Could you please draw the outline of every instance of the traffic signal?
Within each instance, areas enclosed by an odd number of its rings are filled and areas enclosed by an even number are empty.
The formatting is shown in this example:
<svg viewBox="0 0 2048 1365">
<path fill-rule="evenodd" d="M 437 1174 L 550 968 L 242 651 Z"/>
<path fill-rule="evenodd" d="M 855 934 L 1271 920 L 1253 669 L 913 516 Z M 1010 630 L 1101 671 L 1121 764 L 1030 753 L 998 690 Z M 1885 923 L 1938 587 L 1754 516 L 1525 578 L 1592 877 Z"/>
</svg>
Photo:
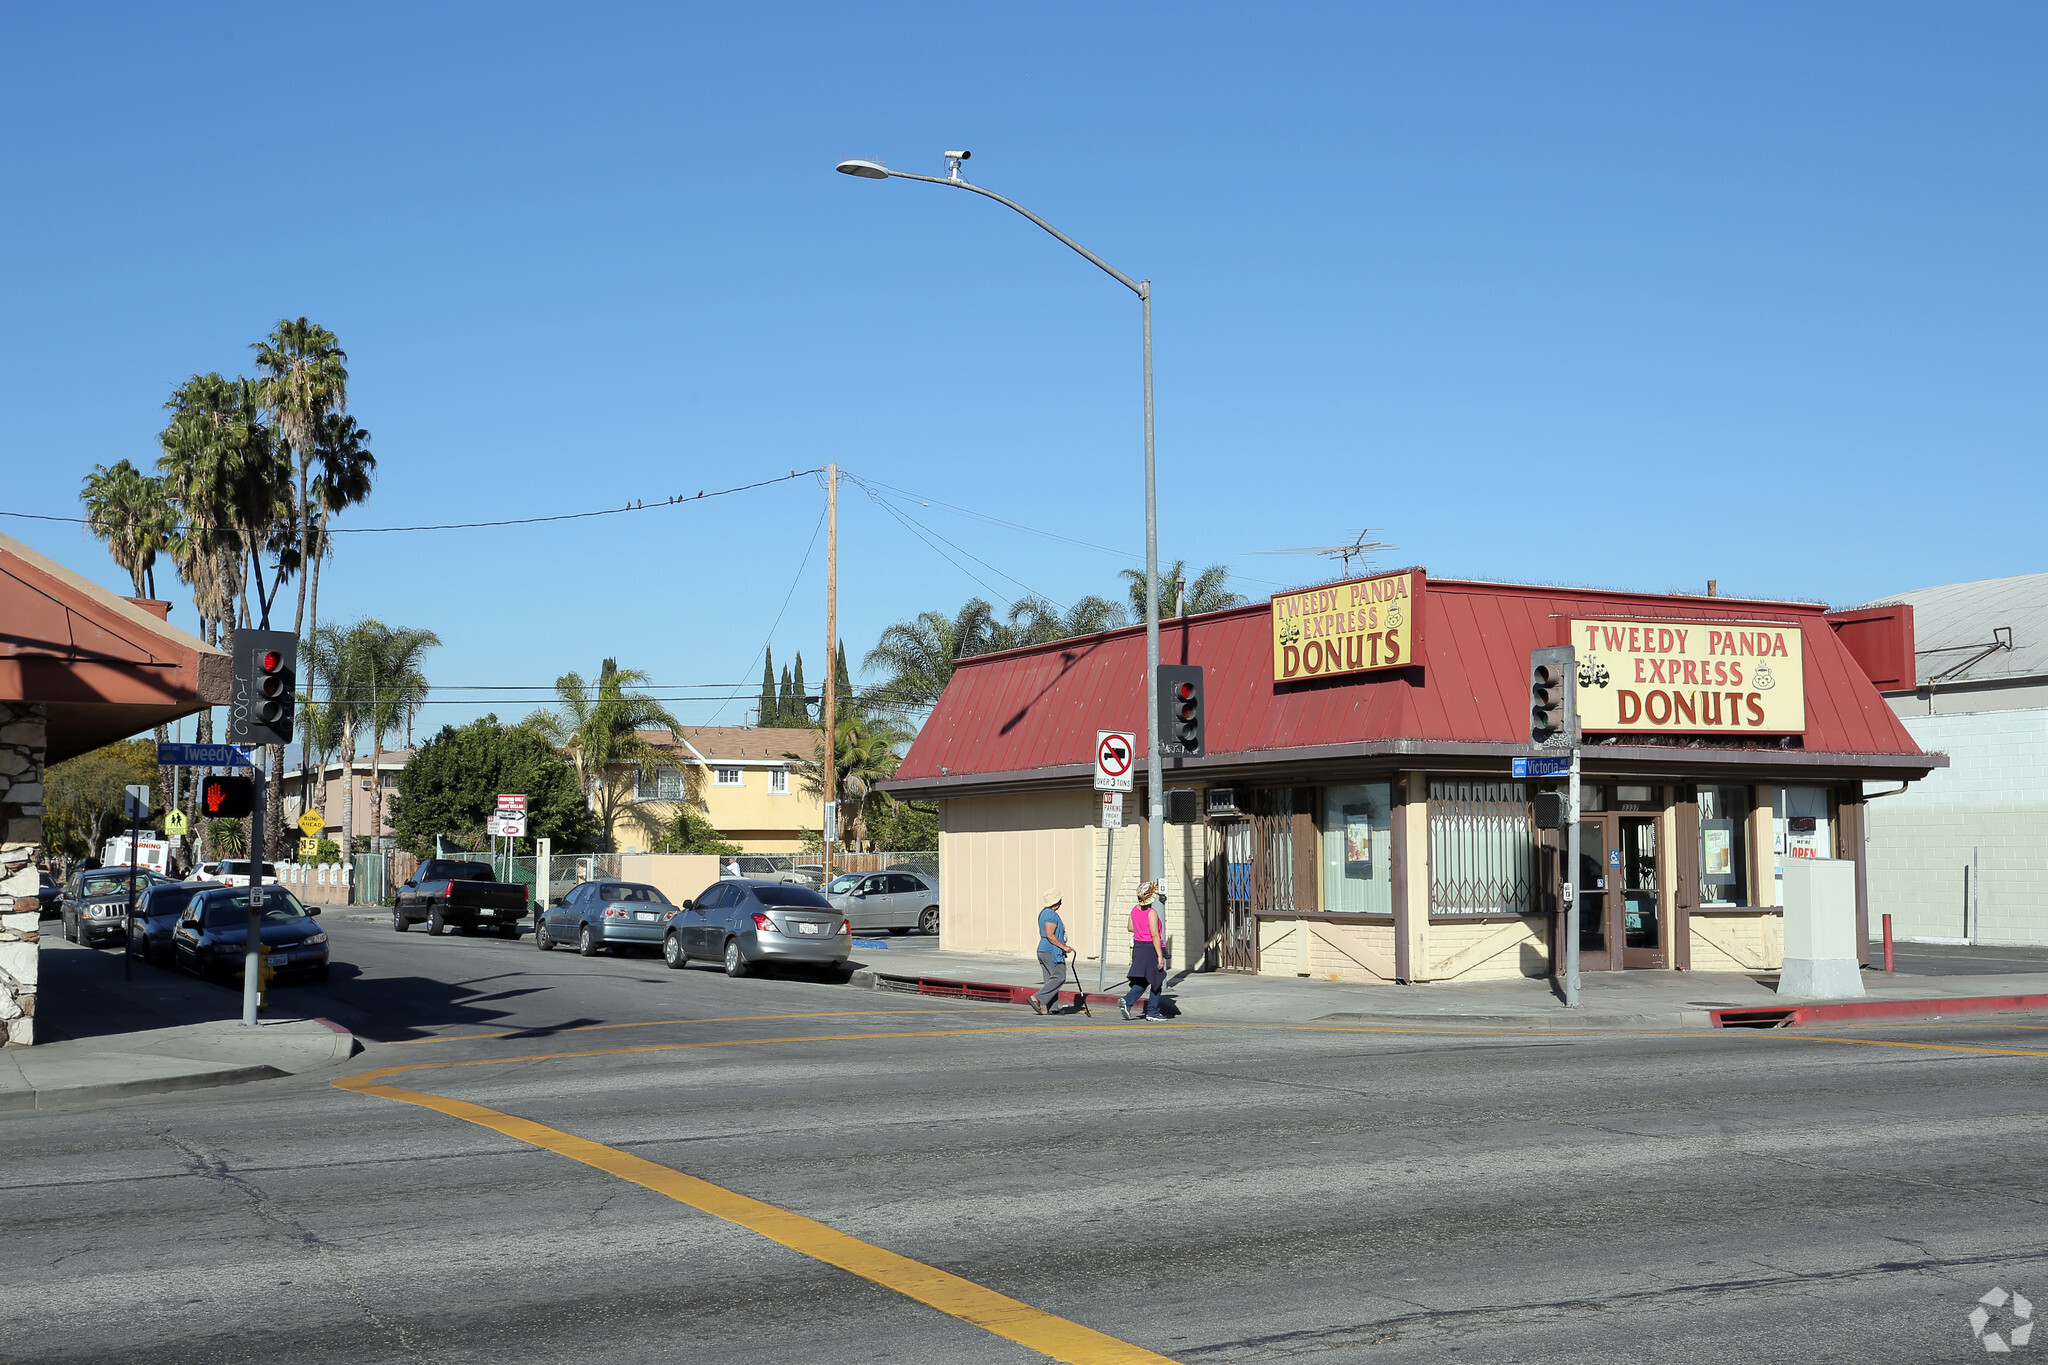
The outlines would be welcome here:
<svg viewBox="0 0 2048 1365">
<path fill-rule="evenodd" d="M 1204 752 L 1203 671 L 1200 666 L 1162 665 L 1158 671 L 1157 724 L 1158 750 L 1161 754 L 1195 755 Z"/>
<path fill-rule="evenodd" d="M 250 815 L 253 807 L 253 784 L 250 778 L 219 775 L 209 775 L 202 780 L 200 792 L 200 808 L 204 816 L 209 819 L 240 818 Z"/>
<path fill-rule="evenodd" d="M 1576 705 L 1575 655 L 1571 646 L 1532 649 L 1530 656 L 1530 742 L 1537 747 L 1568 747 L 1577 745 L 1580 737 Z"/>
<path fill-rule="evenodd" d="M 238 630 L 234 638 L 235 690 L 230 712 L 227 740 L 231 743 L 284 746 L 292 741 L 296 698 L 296 636 L 288 631 Z"/>
</svg>

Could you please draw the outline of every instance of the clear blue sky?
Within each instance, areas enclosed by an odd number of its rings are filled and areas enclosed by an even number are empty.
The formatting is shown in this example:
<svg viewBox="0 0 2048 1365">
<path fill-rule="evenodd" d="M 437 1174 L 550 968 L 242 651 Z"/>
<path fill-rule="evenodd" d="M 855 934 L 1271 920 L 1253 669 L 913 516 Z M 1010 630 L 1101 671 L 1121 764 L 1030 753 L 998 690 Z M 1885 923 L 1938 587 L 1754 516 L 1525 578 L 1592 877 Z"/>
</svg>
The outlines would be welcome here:
<svg viewBox="0 0 2048 1365">
<path fill-rule="evenodd" d="M 913 505 L 993 594 L 849 486 L 842 500 L 841 629 L 856 660 L 891 620 L 1029 586 L 1061 602 L 1105 590 L 1142 549 L 1137 302 L 1016 215 L 966 193 L 833 174 L 846 155 L 941 174 L 943 148 L 969 147 L 972 177 L 1031 206 L 1128 272 L 1155 281 L 1162 554 L 1230 565 L 1248 596 L 1324 576 L 1321 561 L 1249 552 L 1340 541 L 1365 525 L 1436 575 L 1811 597 L 1843 605 L 1926 584 L 2041 570 L 2042 536 L 2048 10 L 2036 4 L 1917 5 L 747 6 L 32 7 L 15 11 L 0 61 L 7 283 L 0 339 L 0 509 L 76 515 L 79 480 L 96 463 L 152 460 L 164 397 L 193 371 L 236 370 L 278 317 L 304 315 L 337 331 L 351 357 L 351 409 L 374 434 L 380 481 L 355 527 L 531 516 L 695 493 L 822 464 L 1128 555 L 1100 552 Z M 542 684 L 613 654 L 666 686 L 741 681 L 738 701 L 678 706 L 687 721 L 744 718 L 771 623 L 778 664 L 802 649 L 815 682 L 823 638 L 822 541 L 799 575 L 822 495 L 804 481 L 703 504 L 523 530 L 345 537 L 323 580 L 323 620 L 368 614 L 441 633 L 430 676 L 441 685 Z M 0 518 L 0 528 L 125 591 L 125 578 L 79 528 Z"/>
</svg>

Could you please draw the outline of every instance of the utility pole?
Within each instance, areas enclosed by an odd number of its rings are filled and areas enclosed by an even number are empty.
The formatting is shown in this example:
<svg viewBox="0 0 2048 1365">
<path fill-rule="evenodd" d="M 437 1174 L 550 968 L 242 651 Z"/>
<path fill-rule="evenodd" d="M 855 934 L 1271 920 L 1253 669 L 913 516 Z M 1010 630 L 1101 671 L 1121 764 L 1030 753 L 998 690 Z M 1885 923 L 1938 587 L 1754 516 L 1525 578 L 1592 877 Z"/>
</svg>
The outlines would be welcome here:
<svg viewBox="0 0 2048 1365">
<path fill-rule="evenodd" d="M 823 755 L 825 819 L 822 830 L 822 881 L 828 886 L 832 878 L 832 848 L 836 832 L 836 684 L 837 467 L 835 462 L 827 465 L 827 557 L 825 682 L 823 696 Z"/>
</svg>

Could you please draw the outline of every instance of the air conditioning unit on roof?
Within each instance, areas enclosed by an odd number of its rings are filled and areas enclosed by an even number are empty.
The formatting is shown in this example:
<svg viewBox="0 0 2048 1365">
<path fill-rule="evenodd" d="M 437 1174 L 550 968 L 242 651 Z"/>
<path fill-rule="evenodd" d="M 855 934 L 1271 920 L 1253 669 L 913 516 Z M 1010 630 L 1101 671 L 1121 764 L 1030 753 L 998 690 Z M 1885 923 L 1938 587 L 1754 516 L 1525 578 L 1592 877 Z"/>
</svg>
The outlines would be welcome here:
<svg viewBox="0 0 2048 1365">
<path fill-rule="evenodd" d="M 1238 809 L 1233 788 L 1218 787 L 1207 790 L 1207 816 L 1213 820 L 1224 820 L 1241 818 L 1241 813 Z"/>
</svg>

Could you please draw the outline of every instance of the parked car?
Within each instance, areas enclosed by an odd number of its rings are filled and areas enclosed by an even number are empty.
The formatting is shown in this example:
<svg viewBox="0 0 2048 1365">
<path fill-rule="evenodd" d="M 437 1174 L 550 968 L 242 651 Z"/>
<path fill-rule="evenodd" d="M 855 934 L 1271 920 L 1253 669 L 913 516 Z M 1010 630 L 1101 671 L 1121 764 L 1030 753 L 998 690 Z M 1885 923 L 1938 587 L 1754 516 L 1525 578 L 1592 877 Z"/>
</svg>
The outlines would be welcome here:
<svg viewBox="0 0 2048 1365">
<path fill-rule="evenodd" d="M 182 882 L 162 882 L 152 886 L 138 897 L 136 912 L 128 934 L 128 955 L 159 965 L 171 965 L 173 960 L 172 939 L 177 924 L 192 898 L 202 891 L 221 887 L 222 883 Z"/>
<path fill-rule="evenodd" d="M 803 884 L 809 880 L 787 855 L 739 855 L 726 855 L 721 862 L 722 876 L 726 878 L 749 879 L 772 882 Z"/>
<path fill-rule="evenodd" d="M 463 929 L 492 928 L 505 937 L 516 938 L 529 907 L 529 889 L 523 884 L 500 882 L 491 866 L 482 862 L 434 858 L 422 864 L 414 875 L 397 889 L 393 912 L 393 929 L 404 933 L 413 922 L 425 921 L 429 935 L 441 935 L 451 926 Z"/>
<path fill-rule="evenodd" d="M 922 934 L 938 934 L 940 915 L 937 890 L 923 875 L 902 870 L 878 873 L 850 874 L 835 879 L 827 895 L 828 903 L 846 913 L 855 931 L 886 930 L 901 932 L 914 928 Z"/>
<path fill-rule="evenodd" d="M 251 889 L 221 887 L 202 889 L 187 903 L 172 934 L 172 950 L 176 967 L 203 978 L 225 980 L 239 977 L 244 970 Z M 315 921 L 320 909 L 304 905 L 283 886 L 265 885 L 261 890 L 260 942 L 268 947 L 267 962 L 275 974 L 309 976 L 315 980 L 326 980 L 330 966 L 328 937 Z"/>
<path fill-rule="evenodd" d="M 558 944 L 574 943 L 584 957 L 633 945 L 652 949 L 661 944 L 665 928 L 677 908 L 656 886 L 606 879 L 580 884 L 543 913 L 536 926 L 536 945 L 541 951 L 551 950 Z"/>
<path fill-rule="evenodd" d="M 63 935 L 67 940 L 91 946 L 123 940 L 130 889 L 130 867 L 99 867 L 76 874 L 67 890 L 61 908 Z M 166 880 L 144 867 L 133 868 L 133 890 L 139 900 L 148 888 Z"/>
<path fill-rule="evenodd" d="M 209 879 L 230 886 L 249 886 L 253 861 L 245 859 L 224 859 L 216 864 L 209 864 L 214 870 Z M 275 883 L 277 876 L 276 866 L 266 860 L 261 865 L 261 874 L 265 883 Z"/>
<path fill-rule="evenodd" d="M 788 883 L 726 878 L 684 904 L 669 920 L 661 941 L 664 959 L 671 968 L 682 968 L 692 959 L 722 962 L 727 976 L 742 977 L 756 964 L 767 961 L 810 965 L 822 969 L 835 969 L 851 954 L 851 923 L 819 891 Z"/>
<path fill-rule="evenodd" d="M 39 919 L 58 917 L 61 913 L 63 891 L 47 870 L 39 870 L 38 901 Z"/>
</svg>

